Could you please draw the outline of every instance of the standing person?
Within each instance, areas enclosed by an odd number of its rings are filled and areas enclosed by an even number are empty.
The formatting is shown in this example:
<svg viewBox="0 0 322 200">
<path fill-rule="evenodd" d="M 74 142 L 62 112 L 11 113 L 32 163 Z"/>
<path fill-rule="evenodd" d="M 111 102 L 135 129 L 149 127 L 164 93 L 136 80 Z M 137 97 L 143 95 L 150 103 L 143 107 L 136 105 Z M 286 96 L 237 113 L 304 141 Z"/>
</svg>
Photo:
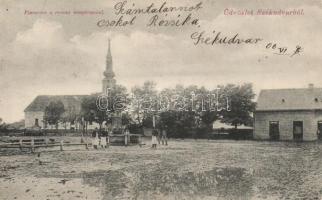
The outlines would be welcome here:
<svg viewBox="0 0 322 200">
<path fill-rule="evenodd" d="M 98 130 L 99 129 L 95 128 L 92 134 L 92 144 L 94 149 L 98 149 L 97 148 L 99 144 L 98 131 Z"/>
<path fill-rule="evenodd" d="M 161 142 L 161 136 L 162 138 L 161 131 L 159 131 L 156 129 L 155 128 L 155 132 L 157 136 L 157 139 L 159 146 Z"/>
<path fill-rule="evenodd" d="M 161 141 L 161 135 L 159 131 L 157 129 L 153 128 L 152 131 L 152 136 L 155 135 L 158 143 L 159 145 Z"/>
<path fill-rule="evenodd" d="M 165 146 L 169 145 L 167 143 L 167 132 L 165 128 L 163 128 L 161 132 L 161 137 L 162 145 L 167 145 Z"/>
<path fill-rule="evenodd" d="M 155 132 L 153 132 L 152 135 L 152 148 L 155 148 L 156 150 L 157 144 L 157 136 Z"/>
<path fill-rule="evenodd" d="M 128 146 L 129 141 L 130 143 L 130 138 L 129 133 L 130 135 L 129 128 L 126 127 L 124 130 L 125 142 L 125 146 Z"/>
<path fill-rule="evenodd" d="M 107 138 L 107 147 L 109 147 L 110 143 L 110 137 L 109 137 L 112 133 L 112 132 L 111 128 L 108 128 L 106 133 L 107 135 L 106 134 Z"/>
<path fill-rule="evenodd" d="M 107 146 L 107 140 L 106 136 L 107 134 L 104 130 L 100 138 L 100 143 L 101 147 L 105 149 Z"/>
</svg>

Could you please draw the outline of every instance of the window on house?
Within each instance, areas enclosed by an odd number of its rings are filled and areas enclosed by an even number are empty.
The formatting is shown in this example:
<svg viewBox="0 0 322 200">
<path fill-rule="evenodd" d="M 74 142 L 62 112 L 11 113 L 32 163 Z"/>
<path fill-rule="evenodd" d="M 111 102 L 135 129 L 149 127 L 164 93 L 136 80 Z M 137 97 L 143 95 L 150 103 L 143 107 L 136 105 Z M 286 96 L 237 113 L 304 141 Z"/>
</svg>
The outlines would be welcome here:
<svg viewBox="0 0 322 200">
<path fill-rule="evenodd" d="M 303 140 L 303 121 L 293 121 L 293 139 L 296 140 Z"/>
</svg>

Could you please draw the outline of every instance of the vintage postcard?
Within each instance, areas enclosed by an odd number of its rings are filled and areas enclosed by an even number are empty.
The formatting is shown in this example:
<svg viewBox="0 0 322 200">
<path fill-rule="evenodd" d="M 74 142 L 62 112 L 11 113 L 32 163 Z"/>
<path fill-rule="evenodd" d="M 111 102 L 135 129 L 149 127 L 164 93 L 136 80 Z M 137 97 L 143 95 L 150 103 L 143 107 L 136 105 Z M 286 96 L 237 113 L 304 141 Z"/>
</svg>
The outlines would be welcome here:
<svg viewBox="0 0 322 200">
<path fill-rule="evenodd" d="M 205 200 L 310 199 L 322 199 L 322 50 L 322 0 L 91 0 L 0 0 L 0 200 L 70 200 L 74 199 L 103 200 L 123 199 L 144 200 Z"/>
</svg>

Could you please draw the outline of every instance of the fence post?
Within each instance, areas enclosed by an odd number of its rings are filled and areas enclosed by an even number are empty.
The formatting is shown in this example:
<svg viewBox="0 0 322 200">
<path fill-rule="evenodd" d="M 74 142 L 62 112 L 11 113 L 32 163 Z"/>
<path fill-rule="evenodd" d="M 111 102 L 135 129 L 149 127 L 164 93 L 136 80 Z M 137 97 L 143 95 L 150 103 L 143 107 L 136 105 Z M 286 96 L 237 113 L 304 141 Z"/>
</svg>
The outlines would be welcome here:
<svg viewBox="0 0 322 200">
<path fill-rule="evenodd" d="M 22 152 L 22 139 L 20 139 L 19 142 L 19 147 Z"/>
<path fill-rule="evenodd" d="M 108 134 L 107 139 L 107 147 L 109 147 L 110 143 L 110 136 Z"/>
<path fill-rule="evenodd" d="M 138 137 L 138 142 L 140 147 L 142 147 L 142 140 L 140 134 Z"/>
<path fill-rule="evenodd" d="M 60 143 L 60 151 L 63 151 L 63 142 L 65 141 L 61 140 Z"/>
<path fill-rule="evenodd" d="M 31 139 L 31 152 L 34 153 L 35 152 L 34 139 Z"/>
<path fill-rule="evenodd" d="M 89 150 L 89 147 L 87 139 L 86 138 L 86 142 L 85 146 L 86 150 Z"/>
<path fill-rule="evenodd" d="M 126 147 L 128 143 L 127 138 L 128 140 L 127 135 L 127 134 L 123 134 L 125 135 L 125 145 Z"/>
</svg>

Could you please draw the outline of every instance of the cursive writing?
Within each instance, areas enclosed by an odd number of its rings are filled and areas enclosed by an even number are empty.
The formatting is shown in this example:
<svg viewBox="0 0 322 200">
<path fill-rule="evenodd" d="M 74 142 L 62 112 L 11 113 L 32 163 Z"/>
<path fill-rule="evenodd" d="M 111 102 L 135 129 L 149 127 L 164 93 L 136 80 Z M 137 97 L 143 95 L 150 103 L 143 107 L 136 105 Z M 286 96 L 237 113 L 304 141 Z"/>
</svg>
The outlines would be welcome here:
<svg viewBox="0 0 322 200">
<path fill-rule="evenodd" d="M 195 45 L 202 44 L 210 45 L 225 44 L 256 44 L 264 39 L 260 38 L 250 38 L 252 37 L 245 38 L 241 38 L 238 33 L 232 36 L 225 36 L 220 32 L 213 31 L 212 30 L 211 35 L 206 35 L 206 32 L 204 31 L 200 31 L 202 32 L 195 32 L 191 34 L 191 39 L 193 39 Z"/>
</svg>

